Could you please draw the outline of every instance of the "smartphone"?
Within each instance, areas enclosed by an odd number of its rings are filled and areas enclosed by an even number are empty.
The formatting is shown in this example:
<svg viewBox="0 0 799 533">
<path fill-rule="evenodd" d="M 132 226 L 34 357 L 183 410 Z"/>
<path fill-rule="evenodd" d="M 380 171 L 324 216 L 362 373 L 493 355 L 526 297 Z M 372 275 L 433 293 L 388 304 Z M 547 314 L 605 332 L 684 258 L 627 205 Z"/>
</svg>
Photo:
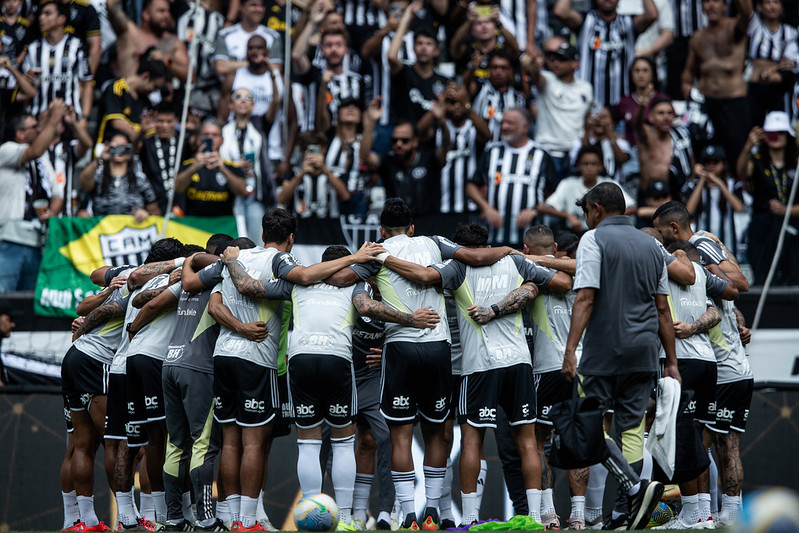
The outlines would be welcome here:
<svg viewBox="0 0 799 533">
<path fill-rule="evenodd" d="M 213 150 L 213 140 L 210 138 L 204 138 L 202 141 L 202 152 L 206 153 L 214 151 Z"/>
<path fill-rule="evenodd" d="M 478 5 L 476 8 L 479 17 L 484 18 L 491 18 L 493 14 L 493 9 L 491 5 Z"/>
<path fill-rule="evenodd" d="M 245 152 L 244 155 L 244 159 L 249 163 L 254 165 L 255 161 L 255 153 L 253 152 Z"/>
</svg>

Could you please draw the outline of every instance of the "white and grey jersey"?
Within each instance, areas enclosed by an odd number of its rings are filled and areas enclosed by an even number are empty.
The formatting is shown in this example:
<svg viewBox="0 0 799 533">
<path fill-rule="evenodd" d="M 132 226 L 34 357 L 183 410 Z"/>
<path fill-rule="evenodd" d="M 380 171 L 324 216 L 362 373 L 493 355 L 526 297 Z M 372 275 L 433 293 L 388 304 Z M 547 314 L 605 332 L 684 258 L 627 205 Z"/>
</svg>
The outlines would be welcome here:
<svg viewBox="0 0 799 533">
<path fill-rule="evenodd" d="M 123 332 L 120 344 L 113 359 L 110 369 L 111 374 L 126 375 L 126 363 L 127 357 L 136 353 L 129 350 L 131 342 L 127 333 L 127 328 L 136 318 L 140 312 L 140 308 L 136 308 L 132 304 L 133 299 L 139 294 L 147 290 L 154 288 L 159 281 L 164 278 L 168 280 L 168 274 L 164 274 L 150 279 L 141 287 L 133 291 L 130 295 L 126 309 L 123 324 Z M 137 337 L 142 340 L 144 335 Z"/>
<path fill-rule="evenodd" d="M 673 320 L 691 324 L 701 317 L 707 310 L 708 306 L 716 306 L 708 296 L 707 285 L 709 281 L 715 287 L 717 279 L 721 284 L 721 293 L 726 287 L 726 282 L 717 277 L 709 278 L 706 274 L 705 269 L 696 263 L 692 263 L 695 274 L 695 284 L 688 286 L 681 285 L 673 281 L 669 281 L 669 294 L 668 299 Z M 691 359 L 715 362 L 708 332 L 704 331 L 685 338 L 675 338 L 675 351 L 678 359 Z"/>
<path fill-rule="evenodd" d="M 449 260 L 432 266 L 440 273 L 443 289 L 452 289 L 458 308 L 458 320 L 462 351 L 461 375 L 468 375 L 493 369 L 509 367 L 518 364 L 532 364 L 529 350 L 524 332 L 521 309 L 514 314 L 496 318 L 484 325 L 477 324 L 469 315 L 468 308 L 474 305 L 487 307 L 500 301 L 510 292 L 529 280 L 540 286 L 546 286 L 554 275 L 554 271 L 540 266 L 520 255 L 513 255 L 502 258 L 491 266 L 471 267 L 455 260 Z"/>
<path fill-rule="evenodd" d="M 352 364 L 352 329 L 359 315 L 352 302 L 356 294 L 368 294 L 364 282 L 359 282 L 355 286 L 337 287 L 321 282 L 308 286 L 295 285 L 291 293 L 294 330 L 289 335 L 288 359 L 300 354 L 319 354 L 340 357 Z"/>
<path fill-rule="evenodd" d="M 130 343 L 128 351 L 130 355 L 143 355 L 163 361 L 166 355 L 167 348 L 174 332 L 177 319 L 176 309 L 167 309 L 162 311 L 147 324 L 140 329 Z M 145 287 L 152 289 L 164 288 L 169 282 L 169 274 L 162 274 L 152 279 Z M 181 287 L 180 283 L 175 283 L 167 288 L 176 298 L 180 298 Z"/>
<path fill-rule="evenodd" d="M 291 284 L 277 277 L 273 266 L 276 258 L 282 253 L 274 248 L 255 248 L 241 251 L 238 259 L 248 274 L 254 279 L 264 281 L 269 290 L 269 299 L 255 299 L 242 295 L 236 288 L 227 269 L 222 272 L 222 282 L 213 289 L 222 294 L 223 302 L 237 319 L 244 323 L 260 321 L 266 322 L 268 333 L 267 338 L 261 342 L 253 342 L 235 331 L 222 327 L 213 353 L 214 357 L 236 357 L 264 367 L 276 369 L 284 301 L 290 296 Z"/>
<path fill-rule="evenodd" d="M 571 323 L 571 314 L 576 296 L 576 292 L 572 290 L 562 293 L 554 292 L 544 289 L 529 305 L 529 311 L 533 326 L 532 332 L 533 340 L 533 372 L 537 374 L 555 371 L 562 368 L 564 354 Z M 576 350 L 578 363 L 582 353 L 582 338 Z"/>
<path fill-rule="evenodd" d="M 416 284 L 375 262 L 351 266 L 363 281 L 374 275 L 384 303 L 400 311 L 410 313 L 421 308 L 431 308 L 439 314 L 441 320 L 435 328 L 422 330 L 393 323 L 386 323 L 386 343 L 395 342 L 422 342 L 451 341 L 448 325 L 443 292 L 439 289 Z M 391 255 L 426 267 L 446 259 L 451 259 L 460 246 L 442 237 L 411 237 L 404 234 L 391 237 L 382 243 L 384 247 Z"/>
<path fill-rule="evenodd" d="M 689 240 L 689 242 L 695 246 L 699 252 L 702 266 L 707 266 L 711 264 L 716 265 L 728 259 L 722 247 L 710 238 L 699 234 L 693 234 Z"/>
<path fill-rule="evenodd" d="M 742 343 L 735 314 L 735 306 L 733 302 L 724 300 L 716 300 L 722 315 L 722 321 L 709 331 L 711 344 L 717 364 L 717 384 L 728 383 L 752 378 L 753 376 L 748 359 L 748 355 Z"/>
<path fill-rule="evenodd" d="M 797 38 L 799 34 L 796 28 L 788 24 L 780 23 L 776 31 L 772 31 L 764 24 L 758 12 L 751 17 L 747 33 L 749 39 L 747 54 L 747 59 L 767 59 L 779 63 L 784 56 L 789 60 L 799 63 L 799 50 L 797 46 Z"/>
<path fill-rule="evenodd" d="M 104 364 L 110 365 L 122 340 L 124 332 L 124 317 L 115 317 L 89 331 L 77 339 L 74 344 L 75 348 Z M 102 305 L 110 304 L 117 302 L 124 310 L 127 306 L 130 295 L 129 288 L 125 285 L 111 292 Z M 118 275 L 128 275 L 136 268 L 130 268 L 122 271 Z"/>
</svg>

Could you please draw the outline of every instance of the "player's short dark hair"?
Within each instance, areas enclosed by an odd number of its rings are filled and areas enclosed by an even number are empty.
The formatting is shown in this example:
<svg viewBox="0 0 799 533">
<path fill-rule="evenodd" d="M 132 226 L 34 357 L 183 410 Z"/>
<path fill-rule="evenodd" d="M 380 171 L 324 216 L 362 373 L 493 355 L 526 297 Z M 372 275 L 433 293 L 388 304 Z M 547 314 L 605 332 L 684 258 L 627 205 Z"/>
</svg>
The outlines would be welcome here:
<svg viewBox="0 0 799 533">
<path fill-rule="evenodd" d="M 180 257 L 184 257 L 184 244 L 180 241 L 178 239 L 169 237 L 169 238 L 160 239 L 153 243 L 145 260 L 145 263 L 150 263 L 170 260 Z"/>
<path fill-rule="evenodd" d="M 548 226 L 542 225 L 534 225 L 527 230 L 524 236 L 524 243 L 532 250 L 550 249 L 554 247 L 555 243 L 554 235 L 552 231 Z"/>
<path fill-rule="evenodd" d="M 584 210 L 591 204 L 595 204 L 603 206 L 607 214 L 623 214 L 625 210 L 626 206 L 625 200 L 621 189 L 616 183 L 610 182 L 602 182 L 591 189 L 575 203 Z"/>
<path fill-rule="evenodd" d="M 468 224 L 459 224 L 454 233 L 453 238 L 454 242 L 462 246 L 472 248 L 485 247 L 488 243 L 488 230 L 484 225 L 473 223 Z"/>
<path fill-rule="evenodd" d="M 653 215 L 652 220 L 659 220 L 661 224 L 667 225 L 674 221 L 678 226 L 683 229 L 690 227 L 690 215 L 685 205 L 679 201 L 673 200 L 660 205 Z"/>
<path fill-rule="evenodd" d="M 322 32 L 320 39 L 320 43 L 328 36 L 340 35 L 344 38 L 347 45 L 349 46 L 351 42 L 351 38 L 349 33 L 346 29 L 338 27 L 333 27 Z"/>
<path fill-rule="evenodd" d="M 394 126 L 393 130 L 400 126 L 406 125 L 410 126 L 412 130 L 412 134 L 414 138 L 418 137 L 418 130 L 415 122 L 411 120 L 406 117 L 398 119 L 398 121 Z"/>
<path fill-rule="evenodd" d="M 160 60 L 151 58 L 144 56 L 140 61 L 137 71 L 137 75 L 141 75 L 148 74 L 151 81 L 152 80 L 162 78 L 166 79 L 169 74 L 168 70 L 164 62 Z"/>
<path fill-rule="evenodd" d="M 432 28 L 425 26 L 419 28 L 414 31 L 414 37 L 413 41 L 415 45 L 418 37 L 423 37 L 431 39 L 437 42 L 437 38 L 435 33 Z"/>
<path fill-rule="evenodd" d="M 579 244 L 580 236 L 571 231 L 563 231 L 556 236 L 555 241 L 558 251 L 564 253 L 568 256 L 573 257 Z"/>
<path fill-rule="evenodd" d="M 405 232 L 412 225 L 412 215 L 410 209 L 402 198 L 396 197 L 385 199 L 383 210 L 380 217 L 381 226 L 387 231 L 392 232 Z"/>
<path fill-rule="evenodd" d="M 644 227 L 640 230 L 650 236 L 662 244 L 663 244 L 663 238 L 659 231 L 652 227 Z"/>
<path fill-rule="evenodd" d="M 281 244 L 287 241 L 291 235 L 296 232 L 297 225 L 297 221 L 293 215 L 284 209 L 280 208 L 274 208 L 267 211 L 262 219 L 262 224 L 263 238 L 265 243 L 274 243 Z"/>
<path fill-rule="evenodd" d="M 267 43 L 264 37 L 258 34 L 253 34 L 247 41 L 247 46 L 249 47 L 251 42 L 255 40 L 259 40 L 263 41 L 264 45 L 267 49 L 269 48 Z"/>
<path fill-rule="evenodd" d="M 686 254 L 689 259 L 693 262 L 701 263 L 701 257 L 698 249 L 693 244 L 688 241 L 682 240 L 677 240 L 668 245 L 666 249 L 668 252 L 673 254 L 677 250 L 683 250 Z"/>
<path fill-rule="evenodd" d="M 603 155 L 601 147 L 599 145 L 589 144 L 581 147 L 578 152 L 575 159 L 575 163 L 579 163 L 584 155 L 591 154 L 596 155 L 599 159 L 601 164 L 603 161 Z"/>
<path fill-rule="evenodd" d="M 40 12 L 46 5 L 51 4 L 55 5 L 57 12 L 57 16 L 64 16 L 69 18 L 69 2 L 66 3 L 54 0 L 46 0 L 40 3 L 39 10 Z"/>
<path fill-rule="evenodd" d="M 350 250 L 346 247 L 342 245 L 331 245 L 325 249 L 322 255 L 322 262 L 331 261 L 343 257 L 347 256 L 351 254 Z"/>
<path fill-rule="evenodd" d="M 497 58 L 502 59 L 506 61 L 513 67 L 515 64 L 515 60 L 507 50 L 503 48 L 498 48 L 488 52 L 486 64 L 490 65 L 492 59 Z"/>
<path fill-rule="evenodd" d="M 237 247 L 241 249 L 251 249 L 257 246 L 252 240 L 247 237 L 239 237 L 233 240 L 227 245 Z"/>
<path fill-rule="evenodd" d="M 308 146 L 316 144 L 326 148 L 328 147 L 329 143 L 328 137 L 324 132 L 315 130 L 303 131 L 297 135 L 297 143 L 301 152 L 305 152 L 307 150 Z"/>
<path fill-rule="evenodd" d="M 218 233 L 211 236 L 207 241 L 205 251 L 211 254 L 217 255 L 221 254 L 228 245 L 229 242 L 233 240 L 233 238 L 226 234 Z"/>
<path fill-rule="evenodd" d="M 188 257 L 196 253 L 202 253 L 206 251 L 202 246 L 195 244 L 191 243 L 184 246 L 183 255 L 184 257 Z"/>
</svg>

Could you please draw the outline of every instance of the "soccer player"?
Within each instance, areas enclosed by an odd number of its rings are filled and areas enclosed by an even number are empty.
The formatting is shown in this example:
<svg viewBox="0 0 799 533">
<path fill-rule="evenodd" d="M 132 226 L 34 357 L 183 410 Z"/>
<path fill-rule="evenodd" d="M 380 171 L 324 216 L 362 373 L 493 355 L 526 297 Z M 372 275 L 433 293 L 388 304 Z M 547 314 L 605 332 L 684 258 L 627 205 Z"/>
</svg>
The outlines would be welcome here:
<svg viewBox="0 0 799 533">
<path fill-rule="evenodd" d="M 663 491 L 662 483 L 639 479 L 643 456 L 644 415 L 658 366 L 658 339 L 667 353 L 662 375 L 680 378 L 674 347 L 674 330 L 667 300 L 668 290 L 666 265 L 656 244 L 650 238 L 635 230 L 629 218 L 622 215 L 625 208 L 624 197 L 618 184 L 600 183 L 579 200 L 590 230 L 583 235 L 578 248 L 574 287 L 577 292 L 561 372 L 569 379 L 574 379 L 577 373 L 576 349 L 585 330 L 580 368 L 584 393 L 599 398 L 606 408 L 612 403 L 614 424 L 619 434 L 618 441 L 605 438 L 611 456 L 604 463 L 628 494 L 629 514 L 628 529 L 640 529 L 646 524 Z"/>
<path fill-rule="evenodd" d="M 363 281 L 353 287 L 340 288 L 321 282 L 306 286 L 294 285 L 280 281 L 275 282 L 255 281 L 244 270 L 249 254 L 242 257 L 244 265 L 234 261 L 235 249 L 228 249 L 223 257 L 230 270 L 232 282 L 248 291 L 256 291 L 271 300 L 291 298 L 294 329 L 290 336 L 288 355 L 289 392 L 294 412 L 299 444 L 298 474 L 304 498 L 320 493 L 322 486 L 322 471 L 319 465 L 319 457 L 322 441 L 322 422 L 326 422 L 330 428 L 333 453 L 332 473 L 337 502 L 340 510 L 338 529 L 354 530 L 351 513 L 356 471 L 354 451 L 355 433 L 354 416 L 356 408 L 351 332 L 355 311 L 371 318 L 394 322 L 420 329 L 435 327 L 440 318 L 434 311 L 422 308 L 412 313 L 403 313 L 373 300 Z M 344 246 L 332 246 L 325 251 L 321 261 L 326 262 L 351 255 Z M 279 302 L 262 302 L 260 306 L 275 305 Z"/>
</svg>

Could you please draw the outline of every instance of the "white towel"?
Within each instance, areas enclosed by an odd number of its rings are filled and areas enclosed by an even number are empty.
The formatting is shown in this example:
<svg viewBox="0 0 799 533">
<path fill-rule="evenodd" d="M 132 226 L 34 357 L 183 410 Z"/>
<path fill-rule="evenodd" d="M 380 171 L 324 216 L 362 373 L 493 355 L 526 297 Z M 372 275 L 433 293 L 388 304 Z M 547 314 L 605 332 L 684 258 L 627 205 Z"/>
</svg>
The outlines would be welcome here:
<svg viewBox="0 0 799 533">
<path fill-rule="evenodd" d="M 669 479 L 673 476 L 675 465 L 676 443 L 676 420 L 680 403 L 681 387 L 677 379 L 666 377 L 658 380 L 658 393 L 655 418 L 646 443 L 646 448 L 651 453 L 653 458 L 660 466 Z"/>
</svg>

